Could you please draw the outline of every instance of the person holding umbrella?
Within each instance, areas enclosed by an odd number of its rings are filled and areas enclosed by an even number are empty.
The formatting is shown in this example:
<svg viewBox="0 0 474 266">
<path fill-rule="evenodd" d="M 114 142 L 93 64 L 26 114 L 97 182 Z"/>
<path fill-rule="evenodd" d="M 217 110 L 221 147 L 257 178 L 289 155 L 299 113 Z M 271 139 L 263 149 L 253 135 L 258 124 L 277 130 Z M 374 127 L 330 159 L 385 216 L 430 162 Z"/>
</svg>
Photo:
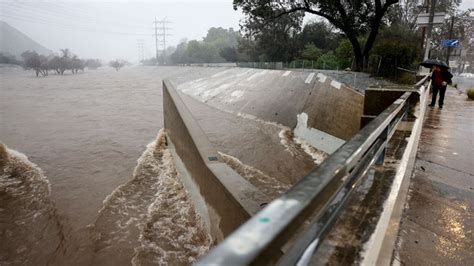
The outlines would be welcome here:
<svg viewBox="0 0 474 266">
<path fill-rule="evenodd" d="M 440 109 L 442 109 L 444 104 L 444 100 L 446 89 L 448 84 L 452 84 L 452 79 L 453 75 L 448 71 L 449 67 L 442 61 L 435 59 L 429 59 L 420 64 L 421 65 L 432 69 L 431 77 L 432 83 L 432 100 L 429 106 L 434 108 L 436 102 L 437 95 L 439 91 L 439 99 L 438 104 Z"/>
</svg>

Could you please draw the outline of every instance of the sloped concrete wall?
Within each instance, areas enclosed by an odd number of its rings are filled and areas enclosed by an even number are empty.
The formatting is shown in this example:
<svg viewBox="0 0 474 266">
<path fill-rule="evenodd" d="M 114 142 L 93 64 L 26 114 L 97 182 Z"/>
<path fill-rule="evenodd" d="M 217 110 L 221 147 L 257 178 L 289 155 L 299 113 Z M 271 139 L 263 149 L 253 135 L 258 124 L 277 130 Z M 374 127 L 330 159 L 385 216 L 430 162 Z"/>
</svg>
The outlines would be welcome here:
<svg viewBox="0 0 474 266">
<path fill-rule="evenodd" d="M 318 73 L 317 80 L 307 99 L 302 111 L 308 114 L 308 125 L 314 128 L 318 129 L 341 139 L 348 140 L 360 130 L 360 120 L 363 113 L 363 108 L 364 96 L 360 93 L 343 84 L 325 77 L 324 75 Z"/>
<path fill-rule="evenodd" d="M 268 198 L 261 192 L 224 163 L 186 106 L 170 81 L 166 80 L 163 83 L 163 97 L 164 123 L 167 134 L 172 141 L 177 152 L 198 188 L 200 193 L 207 205 L 211 230 L 211 234 L 216 241 L 220 241 L 253 215 L 260 209 L 261 204 L 268 202 Z"/>
<path fill-rule="evenodd" d="M 185 82 L 178 86 L 181 91 L 205 103 L 223 110 L 239 113 L 251 114 L 262 120 L 274 122 L 293 128 L 297 125 L 297 115 L 304 112 L 309 115 L 308 126 L 322 131 L 344 140 L 350 139 L 360 128 L 360 121 L 362 114 L 364 96 L 359 92 L 320 73 L 283 70 L 269 70 L 238 68 L 224 69 L 211 75 L 204 75 L 197 79 Z"/>
</svg>

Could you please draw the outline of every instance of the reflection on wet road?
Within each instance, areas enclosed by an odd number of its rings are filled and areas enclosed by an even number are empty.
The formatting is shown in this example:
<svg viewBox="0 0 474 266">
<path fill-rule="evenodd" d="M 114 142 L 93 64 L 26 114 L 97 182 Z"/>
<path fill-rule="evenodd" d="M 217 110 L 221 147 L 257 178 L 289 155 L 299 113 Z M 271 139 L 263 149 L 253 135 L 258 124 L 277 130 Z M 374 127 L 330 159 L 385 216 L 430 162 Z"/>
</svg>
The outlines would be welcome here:
<svg viewBox="0 0 474 266">
<path fill-rule="evenodd" d="M 441 110 L 436 108 L 427 110 L 427 115 L 422 134 L 407 205 L 401 225 L 398 249 L 395 258 L 404 265 L 474 265 L 474 163 L 474 141 L 472 133 L 474 132 L 474 101 L 468 101 L 466 95 L 460 94 L 454 90 L 447 90 L 445 109 Z"/>
</svg>

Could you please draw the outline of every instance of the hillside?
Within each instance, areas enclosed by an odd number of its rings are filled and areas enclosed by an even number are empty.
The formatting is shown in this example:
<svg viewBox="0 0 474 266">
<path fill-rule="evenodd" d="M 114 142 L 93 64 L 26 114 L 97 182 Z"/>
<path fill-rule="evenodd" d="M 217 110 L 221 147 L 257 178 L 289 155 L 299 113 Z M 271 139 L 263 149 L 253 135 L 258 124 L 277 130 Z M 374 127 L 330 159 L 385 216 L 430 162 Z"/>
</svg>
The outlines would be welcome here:
<svg viewBox="0 0 474 266">
<path fill-rule="evenodd" d="M 0 20 L 0 53 L 2 53 L 16 56 L 17 59 L 21 59 L 20 58 L 21 53 L 27 50 L 34 50 L 40 54 L 48 55 L 52 53 L 52 51 L 46 48 L 29 37 L 23 33 L 4 22 Z"/>
</svg>

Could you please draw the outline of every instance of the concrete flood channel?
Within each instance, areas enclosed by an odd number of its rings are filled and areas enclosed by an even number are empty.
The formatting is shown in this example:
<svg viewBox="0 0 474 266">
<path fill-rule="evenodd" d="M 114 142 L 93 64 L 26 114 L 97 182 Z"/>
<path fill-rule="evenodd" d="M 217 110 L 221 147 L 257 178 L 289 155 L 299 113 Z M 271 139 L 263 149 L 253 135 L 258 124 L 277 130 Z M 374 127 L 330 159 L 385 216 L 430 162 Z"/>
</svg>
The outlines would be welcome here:
<svg viewBox="0 0 474 266">
<path fill-rule="evenodd" d="M 0 246 L 0 262 L 10 264 L 95 265 L 188 264 L 202 255 L 227 233 L 212 231 L 210 217 L 203 217 L 203 209 L 187 191 L 189 186 L 182 178 L 187 172 L 170 142 L 178 142 L 164 130 L 162 80 L 167 77 L 176 87 L 179 96 L 218 155 L 218 160 L 224 163 L 268 201 L 276 197 L 305 175 L 328 155 L 359 130 L 363 95 L 321 73 L 229 68 L 177 67 L 140 67 L 126 68 L 118 72 L 108 68 L 72 75 L 36 78 L 29 72 L 4 66 L 0 70 L 0 141 L 8 146 L 8 159 L 0 180 L 0 228 L 3 240 Z M 320 250 L 319 260 L 313 263 L 343 263 L 355 260 L 372 229 L 370 224 L 380 210 L 383 198 L 390 186 L 390 171 L 374 169 L 357 192 L 353 201 Z M 388 155 L 395 162 L 386 168 L 394 169 L 407 133 L 399 132 Z M 18 165 L 28 170 L 29 176 L 17 173 Z M 27 159 L 13 150 L 26 154 Z"/>
</svg>

